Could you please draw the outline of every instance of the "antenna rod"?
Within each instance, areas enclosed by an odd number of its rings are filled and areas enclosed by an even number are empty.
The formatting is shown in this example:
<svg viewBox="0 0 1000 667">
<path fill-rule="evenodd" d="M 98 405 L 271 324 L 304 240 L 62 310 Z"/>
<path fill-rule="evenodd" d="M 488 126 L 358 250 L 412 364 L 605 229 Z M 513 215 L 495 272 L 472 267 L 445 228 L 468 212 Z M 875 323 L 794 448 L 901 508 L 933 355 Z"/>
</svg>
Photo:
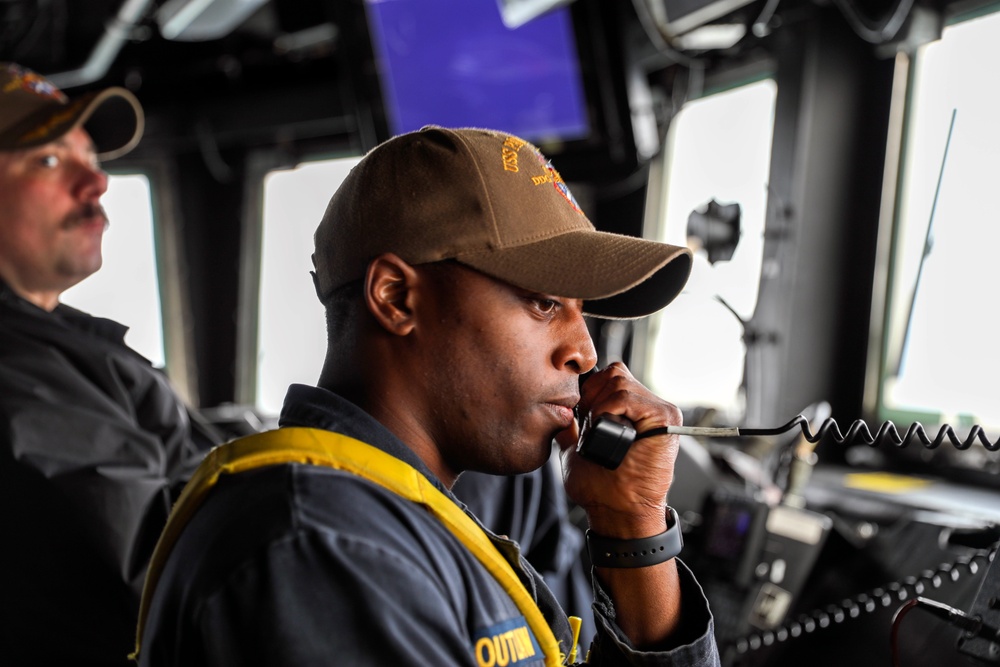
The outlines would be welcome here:
<svg viewBox="0 0 1000 667">
<path fill-rule="evenodd" d="M 904 333 L 904 337 L 894 375 L 898 378 L 903 369 L 910 337 L 910 331 L 915 308 L 916 300 L 926 259 L 930 255 L 933 245 L 933 226 L 940 190 L 953 131 L 957 109 L 953 108 L 948 132 L 943 154 L 926 232 L 923 250 L 919 264 L 918 270 L 910 300 Z"/>
</svg>

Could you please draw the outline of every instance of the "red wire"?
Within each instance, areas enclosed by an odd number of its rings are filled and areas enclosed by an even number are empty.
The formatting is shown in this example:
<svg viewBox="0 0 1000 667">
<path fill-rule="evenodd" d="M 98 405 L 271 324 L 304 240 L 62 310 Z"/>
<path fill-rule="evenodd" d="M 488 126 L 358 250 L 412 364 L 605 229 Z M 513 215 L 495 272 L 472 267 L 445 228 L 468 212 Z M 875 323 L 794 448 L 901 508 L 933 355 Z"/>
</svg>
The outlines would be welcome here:
<svg viewBox="0 0 1000 667">
<path fill-rule="evenodd" d="M 915 598 L 910 600 L 897 609 L 892 618 L 890 638 L 892 663 L 893 667 L 900 667 L 898 640 L 899 628 L 904 617 L 908 613 L 921 602 L 920 598 Z"/>
</svg>

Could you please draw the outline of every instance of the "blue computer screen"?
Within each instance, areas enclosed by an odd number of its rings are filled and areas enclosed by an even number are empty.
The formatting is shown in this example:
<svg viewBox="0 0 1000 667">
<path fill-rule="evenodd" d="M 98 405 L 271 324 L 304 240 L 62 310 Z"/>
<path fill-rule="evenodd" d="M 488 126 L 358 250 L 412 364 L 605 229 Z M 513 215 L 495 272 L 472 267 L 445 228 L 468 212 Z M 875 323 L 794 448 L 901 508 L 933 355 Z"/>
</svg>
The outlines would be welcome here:
<svg viewBox="0 0 1000 667">
<path fill-rule="evenodd" d="M 512 30 L 503 24 L 496 0 L 366 0 L 366 8 L 390 130 L 394 135 L 432 124 L 455 127 L 472 126 L 506 131 L 533 141 L 582 139 L 589 135 L 590 126 L 572 24 L 568 9 L 557 9 Z"/>
</svg>

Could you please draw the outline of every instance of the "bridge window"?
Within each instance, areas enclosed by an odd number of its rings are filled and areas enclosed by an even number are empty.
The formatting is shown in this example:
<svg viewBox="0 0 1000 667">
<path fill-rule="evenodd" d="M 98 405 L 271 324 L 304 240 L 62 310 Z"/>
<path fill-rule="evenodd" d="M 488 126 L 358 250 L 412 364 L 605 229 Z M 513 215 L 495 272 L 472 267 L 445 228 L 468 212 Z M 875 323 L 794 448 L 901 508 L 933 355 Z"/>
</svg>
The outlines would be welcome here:
<svg viewBox="0 0 1000 667">
<path fill-rule="evenodd" d="M 265 416 L 277 415 L 289 385 L 293 383 L 316 384 L 324 360 L 326 348 L 326 329 L 324 311 L 316 296 L 311 276 L 314 232 L 333 193 L 360 158 L 352 157 L 305 163 L 294 169 L 273 171 L 265 178 L 257 345 L 256 406 Z"/>
<path fill-rule="evenodd" d="M 946 422 L 959 426 L 964 421 L 1000 426 L 1000 356 L 992 326 L 1000 280 L 995 264 L 1000 234 L 992 198 L 1000 181 L 1000 129 L 995 111 L 1000 107 L 1000 89 L 993 85 L 1000 62 L 1000 14 L 992 14 L 946 27 L 940 40 L 922 47 L 912 61 L 904 150 L 887 307 L 880 408 L 881 417 L 902 423 L 915 420 L 930 424 Z"/>
<path fill-rule="evenodd" d="M 154 237 L 154 226 L 149 179 L 143 174 L 110 175 L 108 192 L 101 198 L 111 223 L 103 241 L 103 266 L 98 272 L 65 292 L 61 298 L 64 303 L 97 316 L 112 318 L 130 327 L 125 341 L 159 368 L 165 366 L 165 357 L 160 295 Z"/>
<path fill-rule="evenodd" d="M 777 87 L 772 79 L 766 79 L 689 102 L 672 121 L 663 163 L 662 180 L 651 184 L 652 209 L 659 209 L 656 234 L 662 240 L 679 245 L 697 244 L 698 213 L 714 202 L 711 213 L 724 214 L 739 206 L 738 242 L 733 249 L 697 250 L 692 275 L 683 293 L 666 309 L 649 320 L 643 361 L 645 384 L 683 408 L 715 408 L 733 420 L 742 417 L 745 403 L 742 382 L 745 354 L 742 323 L 750 319 L 756 306 L 761 267 L 774 111 Z"/>
</svg>

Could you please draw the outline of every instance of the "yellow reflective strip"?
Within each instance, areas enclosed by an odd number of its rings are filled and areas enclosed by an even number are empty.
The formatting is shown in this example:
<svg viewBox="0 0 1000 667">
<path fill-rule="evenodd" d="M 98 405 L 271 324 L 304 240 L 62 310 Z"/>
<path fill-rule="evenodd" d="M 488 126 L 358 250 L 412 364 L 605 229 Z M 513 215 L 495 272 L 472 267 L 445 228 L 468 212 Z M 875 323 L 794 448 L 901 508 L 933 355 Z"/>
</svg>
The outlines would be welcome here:
<svg viewBox="0 0 1000 667">
<path fill-rule="evenodd" d="M 243 438 L 217 447 L 206 457 L 182 492 L 157 543 L 144 584 L 136 636 L 136 649 L 131 659 L 137 659 L 151 599 L 166 559 L 184 527 L 222 474 L 237 474 L 244 471 L 270 465 L 297 463 L 322 466 L 348 471 L 376 483 L 406 499 L 423 505 L 451 531 L 487 569 L 510 596 L 524 616 L 543 652 L 546 666 L 560 665 L 560 654 L 557 640 L 537 605 L 511 567 L 478 525 L 423 475 L 411 466 L 372 446 L 344 435 L 319 429 L 299 428 L 284 428 Z"/>
</svg>

